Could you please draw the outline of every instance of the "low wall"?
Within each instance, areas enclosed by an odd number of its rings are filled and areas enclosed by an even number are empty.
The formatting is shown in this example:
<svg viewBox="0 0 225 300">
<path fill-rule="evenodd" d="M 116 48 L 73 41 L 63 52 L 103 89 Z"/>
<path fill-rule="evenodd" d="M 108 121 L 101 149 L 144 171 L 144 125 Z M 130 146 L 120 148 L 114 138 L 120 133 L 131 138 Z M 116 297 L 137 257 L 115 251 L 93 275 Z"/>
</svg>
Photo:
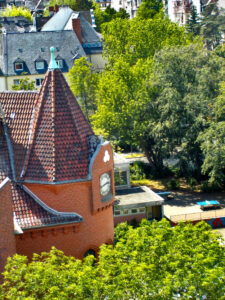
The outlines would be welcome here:
<svg viewBox="0 0 225 300">
<path fill-rule="evenodd" d="M 183 221 L 185 222 L 190 221 L 193 223 L 195 223 L 199 222 L 203 220 L 209 224 L 212 228 L 218 228 L 225 227 L 225 209 L 221 209 L 217 210 L 212 210 L 203 212 L 186 214 L 176 215 L 168 217 L 168 218 L 171 222 L 175 226 L 178 222 Z"/>
</svg>

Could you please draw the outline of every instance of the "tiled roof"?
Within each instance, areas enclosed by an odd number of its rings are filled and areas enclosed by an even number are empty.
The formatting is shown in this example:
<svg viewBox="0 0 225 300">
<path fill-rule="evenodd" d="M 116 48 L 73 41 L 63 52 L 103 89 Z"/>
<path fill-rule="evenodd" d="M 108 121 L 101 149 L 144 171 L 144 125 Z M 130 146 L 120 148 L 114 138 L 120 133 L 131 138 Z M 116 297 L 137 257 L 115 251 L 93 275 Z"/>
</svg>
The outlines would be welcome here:
<svg viewBox="0 0 225 300">
<path fill-rule="evenodd" d="M 29 141 L 29 135 L 32 116 L 35 106 L 37 98 L 38 93 L 30 91 L 18 91 L 16 92 L 0 92 L 0 99 L 9 131 L 10 138 L 14 154 L 16 175 L 19 180 L 21 172 L 22 171 L 26 153 Z"/>
<path fill-rule="evenodd" d="M 33 127 L 31 140 L 27 158 L 23 174 L 25 181 L 35 181 L 49 183 L 69 181 L 84 179 L 88 177 L 89 156 L 87 136 L 93 135 L 93 131 L 84 116 L 78 104 L 69 87 L 60 70 L 58 69 L 52 71 L 48 71 L 45 78 L 38 97 L 37 106 L 33 122 Z"/>
<path fill-rule="evenodd" d="M 32 114 L 36 101 L 37 94 L 32 92 L 7 92 L 5 93 L 0 93 L 0 98 L 2 102 L 0 108 L 3 107 L 5 111 L 5 116 L 1 110 L 0 115 L 0 184 L 8 176 L 11 180 L 12 200 L 13 210 L 15 218 L 19 226 L 23 229 L 55 225 L 59 225 L 67 223 L 72 223 L 81 222 L 82 218 L 75 213 L 63 213 L 55 211 L 44 205 L 44 206 L 39 203 L 31 196 L 18 184 L 14 180 L 12 173 L 9 148 L 7 142 L 6 133 L 3 127 L 3 123 L 6 119 L 9 134 L 11 138 L 11 143 L 13 147 L 13 152 L 15 160 L 15 164 L 19 173 L 20 169 L 24 162 L 26 152 L 29 138 L 29 132 Z"/>
<path fill-rule="evenodd" d="M 12 182 L 13 209 L 15 216 L 17 222 L 22 229 L 27 229 L 27 228 L 47 226 L 69 223 L 81 222 L 82 220 L 80 216 L 74 213 L 69 216 L 62 213 L 58 213 L 53 211 L 49 211 L 40 205 L 28 194 L 19 186 Z"/>
</svg>

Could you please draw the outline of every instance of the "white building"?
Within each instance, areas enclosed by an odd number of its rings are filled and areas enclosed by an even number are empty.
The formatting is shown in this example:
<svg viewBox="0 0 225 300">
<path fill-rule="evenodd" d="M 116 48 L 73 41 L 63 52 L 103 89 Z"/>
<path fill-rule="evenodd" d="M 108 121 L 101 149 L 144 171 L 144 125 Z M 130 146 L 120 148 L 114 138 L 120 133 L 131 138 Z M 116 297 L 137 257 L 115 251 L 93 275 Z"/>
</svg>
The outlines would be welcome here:
<svg viewBox="0 0 225 300">
<path fill-rule="evenodd" d="M 142 0 L 111 0 L 111 7 L 115 9 L 117 11 L 121 10 L 119 9 L 121 8 L 125 9 L 127 13 L 129 13 L 131 19 L 135 17 L 136 17 L 137 11 L 139 7 L 142 2 Z"/>
</svg>

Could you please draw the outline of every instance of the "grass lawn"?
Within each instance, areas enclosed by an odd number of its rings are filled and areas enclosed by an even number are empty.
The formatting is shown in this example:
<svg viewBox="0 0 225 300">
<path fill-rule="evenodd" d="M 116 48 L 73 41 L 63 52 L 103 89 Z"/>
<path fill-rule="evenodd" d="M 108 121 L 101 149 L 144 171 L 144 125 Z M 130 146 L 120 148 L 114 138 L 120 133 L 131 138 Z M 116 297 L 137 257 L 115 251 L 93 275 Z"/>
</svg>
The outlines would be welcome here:
<svg viewBox="0 0 225 300">
<path fill-rule="evenodd" d="M 172 177 L 168 177 L 170 178 L 165 178 L 156 180 L 148 179 L 136 180 L 132 180 L 131 183 L 132 186 L 138 186 L 143 185 L 147 186 L 153 190 L 171 190 L 167 185 L 168 181 L 172 179 Z M 179 180 L 180 185 L 179 190 L 187 191 L 191 191 L 191 190 L 185 179 L 186 178 L 180 178 L 175 180 Z M 196 186 L 196 187 L 195 191 L 198 192 L 199 191 L 200 193 L 200 186 Z"/>
</svg>

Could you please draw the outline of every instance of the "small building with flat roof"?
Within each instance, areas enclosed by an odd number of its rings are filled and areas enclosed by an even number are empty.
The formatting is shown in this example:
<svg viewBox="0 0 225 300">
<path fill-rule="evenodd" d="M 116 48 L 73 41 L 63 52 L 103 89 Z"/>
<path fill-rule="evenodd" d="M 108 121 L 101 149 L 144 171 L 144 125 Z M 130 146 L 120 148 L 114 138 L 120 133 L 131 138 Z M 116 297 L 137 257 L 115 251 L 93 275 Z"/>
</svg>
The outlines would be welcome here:
<svg viewBox="0 0 225 300">
<path fill-rule="evenodd" d="M 155 220 L 153 219 L 160 220 L 163 216 L 163 209 L 164 199 L 146 186 L 135 187 L 131 187 L 130 180 L 129 161 L 121 155 L 114 153 L 114 175 L 115 177 L 116 199 L 114 207 L 114 224 L 115 226 L 119 223 L 127 221 L 128 222 L 135 220 L 139 223 L 142 219 Z"/>
</svg>

